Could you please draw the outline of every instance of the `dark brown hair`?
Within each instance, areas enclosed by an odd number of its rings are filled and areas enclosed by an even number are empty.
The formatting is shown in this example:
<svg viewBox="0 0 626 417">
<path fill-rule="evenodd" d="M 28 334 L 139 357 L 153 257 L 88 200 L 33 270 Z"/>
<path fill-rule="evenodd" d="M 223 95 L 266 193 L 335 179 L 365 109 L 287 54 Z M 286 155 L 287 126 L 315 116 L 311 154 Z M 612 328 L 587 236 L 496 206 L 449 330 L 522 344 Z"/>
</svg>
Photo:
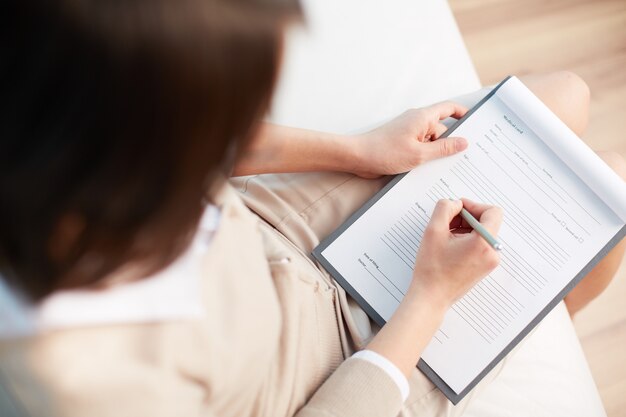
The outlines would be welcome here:
<svg viewBox="0 0 626 417">
<path fill-rule="evenodd" d="M 300 14 L 296 0 L 5 0 L 0 18 L 0 262 L 0 272 L 7 281 L 31 299 L 38 300 L 57 289 L 94 285 L 127 264 L 140 265 L 144 274 L 158 270 L 174 260 L 188 244 L 202 212 L 203 198 L 233 161 L 234 146 L 243 147 L 268 106 L 278 68 L 283 25 Z"/>
</svg>

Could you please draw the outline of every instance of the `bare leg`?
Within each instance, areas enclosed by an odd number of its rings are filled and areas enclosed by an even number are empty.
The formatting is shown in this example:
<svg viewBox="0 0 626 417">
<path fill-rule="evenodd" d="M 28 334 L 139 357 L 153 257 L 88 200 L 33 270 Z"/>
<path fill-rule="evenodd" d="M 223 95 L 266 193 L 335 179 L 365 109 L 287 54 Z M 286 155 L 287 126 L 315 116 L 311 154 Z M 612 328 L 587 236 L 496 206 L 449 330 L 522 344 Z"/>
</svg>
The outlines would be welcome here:
<svg viewBox="0 0 626 417">
<path fill-rule="evenodd" d="M 566 296 L 565 301 L 571 316 L 580 310 L 596 297 L 607 287 L 617 271 L 623 259 L 626 248 L 626 239 L 624 239 L 591 271 L 587 274 L 583 280 Z M 626 163 L 623 157 L 616 152 L 604 151 L 597 151 L 598 155 L 626 181 Z"/>
<path fill-rule="evenodd" d="M 573 73 L 565 72 L 556 72 L 543 75 L 529 75 L 520 79 L 554 112 L 576 133 L 581 137 L 588 124 L 589 90 L 585 82 Z M 626 240 L 623 240 L 590 272 L 583 279 L 564 299 L 571 316 L 575 314 L 603 291 L 611 281 L 620 265 L 626 249 Z M 626 180 L 626 163 L 623 157 L 614 152 L 598 152 L 599 156 L 615 171 Z"/>
</svg>

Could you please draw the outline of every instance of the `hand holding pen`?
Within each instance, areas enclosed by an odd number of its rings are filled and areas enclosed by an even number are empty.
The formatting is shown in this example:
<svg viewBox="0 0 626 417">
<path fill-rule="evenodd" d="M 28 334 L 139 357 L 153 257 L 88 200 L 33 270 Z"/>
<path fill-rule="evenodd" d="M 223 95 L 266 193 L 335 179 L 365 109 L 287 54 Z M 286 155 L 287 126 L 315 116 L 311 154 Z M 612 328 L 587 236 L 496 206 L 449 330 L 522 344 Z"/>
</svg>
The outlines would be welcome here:
<svg viewBox="0 0 626 417">
<path fill-rule="evenodd" d="M 502 210 L 498 207 L 477 203 L 467 199 L 460 200 L 440 200 L 436 205 L 428 225 L 425 230 L 416 258 L 412 286 L 418 287 L 418 291 L 426 293 L 447 307 L 467 292 L 474 284 L 493 270 L 499 263 L 498 251 L 502 246 L 495 237 L 499 230 L 502 219 Z"/>
</svg>

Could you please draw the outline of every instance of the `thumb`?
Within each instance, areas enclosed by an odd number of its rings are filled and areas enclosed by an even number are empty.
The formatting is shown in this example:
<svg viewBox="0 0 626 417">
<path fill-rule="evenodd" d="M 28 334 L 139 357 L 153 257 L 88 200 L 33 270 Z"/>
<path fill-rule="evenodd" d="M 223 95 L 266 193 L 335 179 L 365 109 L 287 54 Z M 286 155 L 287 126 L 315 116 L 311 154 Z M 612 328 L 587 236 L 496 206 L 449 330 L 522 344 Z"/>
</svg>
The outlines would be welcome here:
<svg viewBox="0 0 626 417">
<path fill-rule="evenodd" d="M 467 149 L 468 143 L 466 139 L 458 137 L 449 137 L 447 138 L 443 138 L 430 142 L 426 142 L 421 145 L 424 161 L 427 161 L 452 155 Z"/>
</svg>

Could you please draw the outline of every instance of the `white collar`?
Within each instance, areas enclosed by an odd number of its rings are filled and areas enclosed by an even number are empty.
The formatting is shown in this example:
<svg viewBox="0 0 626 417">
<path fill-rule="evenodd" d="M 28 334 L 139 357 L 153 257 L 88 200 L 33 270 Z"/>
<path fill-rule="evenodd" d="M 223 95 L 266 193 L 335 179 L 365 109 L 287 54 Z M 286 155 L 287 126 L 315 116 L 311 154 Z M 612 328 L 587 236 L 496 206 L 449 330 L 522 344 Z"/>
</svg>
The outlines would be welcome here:
<svg viewBox="0 0 626 417">
<path fill-rule="evenodd" d="M 205 313 L 200 297 L 200 289 L 199 256 L 206 252 L 209 242 L 219 223 L 220 217 L 219 209 L 212 205 L 208 205 L 200 223 L 199 229 L 189 249 L 172 264 L 164 270 L 150 277 L 137 281 L 120 284 L 104 290 L 69 290 L 56 292 L 36 305 L 30 305 L 19 298 L 0 276 L 0 339 L 13 338 L 51 330 L 82 326 L 130 323 L 144 323 L 168 320 L 200 319 Z"/>
</svg>

